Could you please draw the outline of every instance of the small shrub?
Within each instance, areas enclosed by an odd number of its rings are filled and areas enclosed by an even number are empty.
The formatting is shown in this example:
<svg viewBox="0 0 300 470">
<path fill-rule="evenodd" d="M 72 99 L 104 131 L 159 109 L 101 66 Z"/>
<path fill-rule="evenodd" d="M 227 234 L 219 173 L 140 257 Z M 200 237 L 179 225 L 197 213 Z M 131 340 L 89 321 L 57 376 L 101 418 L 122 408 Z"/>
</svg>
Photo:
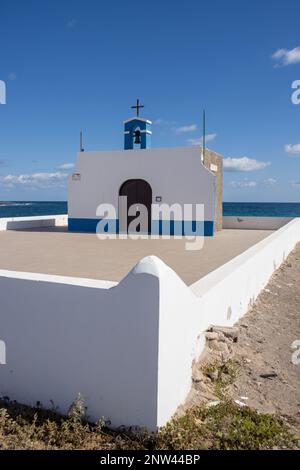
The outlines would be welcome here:
<svg viewBox="0 0 300 470">
<path fill-rule="evenodd" d="M 280 418 L 269 414 L 259 414 L 258 412 L 247 407 L 240 407 L 230 401 L 225 401 L 214 407 L 196 407 L 190 410 L 182 417 L 173 420 L 163 428 L 158 436 L 158 441 L 161 448 L 172 449 L 211 449 L 254 450 L 280 448 L 296 448 L 299 443 L 297 439 L 289 430 Z"/>
<path fill-rule="evenodd" d="M 84 404 L 84 400 L 80 393 L 79 393 L 74 401 L 71 405 L 69 409 L 68 416 L 73 422 L 83 422 L 86 417 L 86 408 Z"/>
<path fill-rule="evenodd" d="M 68 416 L 62 416 L 52 410 L 48 411 L 40 408 L 32 408 L 12 402 L 0 402 L 0 449 L 22 449 L 53 450 L 60 449 L 73 450 L 77 449 L 94 450 L 98 449 L 107 450 L 115 449 L 128 450 L 177 450 L 188 449 L 192 450 L 211 449 L 274 449 L 299 448 L 299 441 L 292 434 L 280 418 L 272 415 L 258 413 L 254 410 L 246 407 L 241 408 L 229 401 L 224 401 L 213 407 L 200 406 L 188 410 L 184 416 L 175 418 L 157 433 L 150 433 L 145 430 L 133 433 L 126 430 L 111 430 L 106 428 L 103 419 L 94 425 L 84 421 L 81 402 L 78 410 L 75 405 L 75 413 Z"/>
</svg>

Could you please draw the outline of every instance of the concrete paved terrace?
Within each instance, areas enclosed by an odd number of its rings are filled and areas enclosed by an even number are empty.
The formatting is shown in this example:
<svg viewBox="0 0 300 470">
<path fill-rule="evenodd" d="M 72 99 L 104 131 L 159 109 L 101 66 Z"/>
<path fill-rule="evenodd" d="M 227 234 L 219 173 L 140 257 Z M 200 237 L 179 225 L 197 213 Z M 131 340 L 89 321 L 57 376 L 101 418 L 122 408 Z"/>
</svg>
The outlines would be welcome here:
<svg viewBox="0 0 300 470">
<path fill-rule="evenodd" d="M 223 230 L 217 233 L 214 238 L 205 237 L 203 249 L 196 251 L 186 251 L 185 246 L 186 240 L 168 239 L 150 240 L 106 240 L 100 241 L 95 234 L 75 233 L 68 233 L 65 228 L 49 228 L 0 232 L 0 269 L 18 271 L 40 273 L 118 281 L 122 279 L 141 258 L 148 255 L 155 255 L 159 257 L 177 272 L 185 282 L 189 285 L 230 260 L 272 233 L 268 230 Z"/>
</svg>

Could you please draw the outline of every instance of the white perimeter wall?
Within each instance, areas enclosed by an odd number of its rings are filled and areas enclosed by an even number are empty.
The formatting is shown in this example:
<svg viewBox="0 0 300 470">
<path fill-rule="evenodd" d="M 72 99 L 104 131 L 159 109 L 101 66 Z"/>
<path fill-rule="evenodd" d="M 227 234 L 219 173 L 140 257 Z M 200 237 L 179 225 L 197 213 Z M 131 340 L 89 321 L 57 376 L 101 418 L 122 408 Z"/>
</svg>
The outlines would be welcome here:
<svg viewBox="0 0 300 470">
<path fill-rule="evenodd" d="M 68 216 L 63 214 L 62 215 L 48 216 L 42 216 L 22 217 L 0 218 L 0 231 L 20 229 L 29 228 L 33 228 L 61 226 L 67 226 L 67 220 Z"/>
<path fill-rule="evenodd" d="M 292 220 L 294 218 L 286 217 L 263 217 L 245 216 L 247 217 L 239 216 L 223 216 L 223 229 L 251 229 L 273 230 L 277 230 Z"/>
<path fill-rule="evenodd" d="M 84 397 L 90 419 L 96 420 L 103 416 L 111 421 L 112 426 L 127 425 L 141 425 L 153 430 L 167 422 L 185 399 L 190 388 L 192 361 L 199 357 L 204 345 L 204 333 L 210 324 L 231 326 L 246 312 L 272 275 L 300 239 L 300 219 L 295 219 L 276 232 L 188 288 L 175 272 L 159 259 L 151 256 L 144 259 L 118 284 L 92 280 L 0 271 L 0 339 L 6 343 L 7 365 L 0 365 L 0 394 L 30 405 L 40 400 L 45 407 L 50 406 L 50 399 L 65 413 L 79 392 Z"/>
<path fill-rule="evenodd" d="M 203 166 L 200 155 L 200 148 L 163 148 L 158 149 L 94 152 L 82 152 L 78 153 L 75 173 L 80 173 L 81 180 L 73 180 L 70 174 L 68 181 L 68 204 L 69 218 L 96 218 L 96 209 L 100 203 L 111 203 L 118 210 L 118 196 L 121 185 L 128 179 L 144 179 L 151 185 L 153 194 L 153 204 L 156 196 L 162 196 L 162 202 L 167 204 L 202 203 L 205 207 L 205 220 L 214 220 L 214 185 L 215 175 Z"/>
<path fill-rule="evenodd" d="M 34 404 L 39 400 L 45 408 L 51 408 L 51 400 L 64 414 L 80 392 L 85 401 L 89 418 L 94 422 L 103 416 L 109 420 L 113 426 L 128 425 L 147 425 L 151 429 L 156 429 L 157 405 L 157 390 L 159 298 L 159 283 L 157 278 L 146 273 L 137 273 L 133 270 L 119 285 L 93 280 L 89 283 L 86 278 L 82 287 L 80 281 L 56 276 L 38 275 L 0 271 L 0 339 L 6 343 L 6 365 L 0 365 L 0 396 L 7 396 L 22 403 Z"/>
<path fill-rule="evenodd" d="M 162 425 L 172 416 L 178 405 L 184 401 L 191 386 L 191 373 L 192 361 L 199 357 L 205 343 L 204 333 L 210 325 L 233 326 L 248 310 L 267 283 L 275 269 L 277 269 L 300 239 L 300 219 L 295 219 L 240 255 L 198 281 L 188 288 L 174 272 L 165 265 L 161 267 L 160 284 L 160 312 L 158 386 L 158 426 Z"/>
</svg>

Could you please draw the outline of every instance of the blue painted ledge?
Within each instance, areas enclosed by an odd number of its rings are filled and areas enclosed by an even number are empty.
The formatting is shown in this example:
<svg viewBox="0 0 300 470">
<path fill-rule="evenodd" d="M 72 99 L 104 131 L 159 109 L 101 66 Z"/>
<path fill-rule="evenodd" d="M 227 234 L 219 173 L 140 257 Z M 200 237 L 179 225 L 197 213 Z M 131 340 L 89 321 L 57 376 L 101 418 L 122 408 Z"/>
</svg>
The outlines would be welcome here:
<svg viewBox="0 0 300 470">
<path fill-rule="evenodd" d="M 152 227 L 151 233 L 155 235 L 164 235 L 171 234 L 169 235 L 202 236 L 214 236 L 214 222 L 209 220 L 205 221 L 182 221 L 152 220 Z M 100 219 L 78 218 L 68 218 L 68 230 L 72 232 L 85 232 L 96 233 L 97 225 Z M 104 230 L 107 233 L 119 233 L 119 219 L 114 220 L 106 219 L 106 226 Z"/>
</svg>

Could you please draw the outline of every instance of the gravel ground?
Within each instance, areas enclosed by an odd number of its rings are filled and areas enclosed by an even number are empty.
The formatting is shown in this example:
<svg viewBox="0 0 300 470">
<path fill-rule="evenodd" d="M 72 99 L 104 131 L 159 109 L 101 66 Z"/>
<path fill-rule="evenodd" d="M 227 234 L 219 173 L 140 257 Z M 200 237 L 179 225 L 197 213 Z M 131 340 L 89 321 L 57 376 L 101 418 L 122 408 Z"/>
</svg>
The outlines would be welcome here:
<svg viewBox="0 0 300 470">
<path fill-rule="evenodd" d="M 215 362 L 223 364 L 230 360 L 238 364 L 237 373 L 231 383 L 223 387 L 223 392 L 237 402 L 240 406 L 247 405 L 263 413 L 275 413 L 287 420 L 295 433 L 300 436 L 300 364 L 293 363 L 292 354 L 300 363 L 300 340 L 297 350 L 292 348 L 292 344 L 300 338 L 300 242 L 287 259 L 274 274 L 266 287 L 259 296 L 251 309 L 234 327 L 237 333 L 238 341 L 233 343 L 221 335 L 221 339 L 219 351 L 211 350 L 209 338 L 207 342 L 207 346 L 201 359 L 193 368 L 193 385 L 189 396 L 184 405 L 178 409 L 180 415 L 192 406 L 207 402 L 212 403 L 220 399 L 216 390 L 218 378 L 206 372 Z M 229 351 L 224 357 L 224 343 L 225 339 Z M 208 332 L 207 337 L 212 334 Z"/>
<path fill-rule="evenodd" d="M 297 347 L 299 354 L 291 347 L 294 341 L 300 340 L 300 242 L 287 259 L 274 274 L 265 290 L 261 293 L 254 306 L 238 323 L 239 337 L 234 350 L 234 356 L 242 365 L 237 378 L 231 388 L 232 398 L 247 397 L 246 404 L 262 412 L 277 413 L 287 417 L 292 425 L 300 431 L 300 364 L 296 364 L 292 358 L 300 360 L 300 346 Z M 269 376 L 264 374 L 273 374 Z"/>
</svg>

